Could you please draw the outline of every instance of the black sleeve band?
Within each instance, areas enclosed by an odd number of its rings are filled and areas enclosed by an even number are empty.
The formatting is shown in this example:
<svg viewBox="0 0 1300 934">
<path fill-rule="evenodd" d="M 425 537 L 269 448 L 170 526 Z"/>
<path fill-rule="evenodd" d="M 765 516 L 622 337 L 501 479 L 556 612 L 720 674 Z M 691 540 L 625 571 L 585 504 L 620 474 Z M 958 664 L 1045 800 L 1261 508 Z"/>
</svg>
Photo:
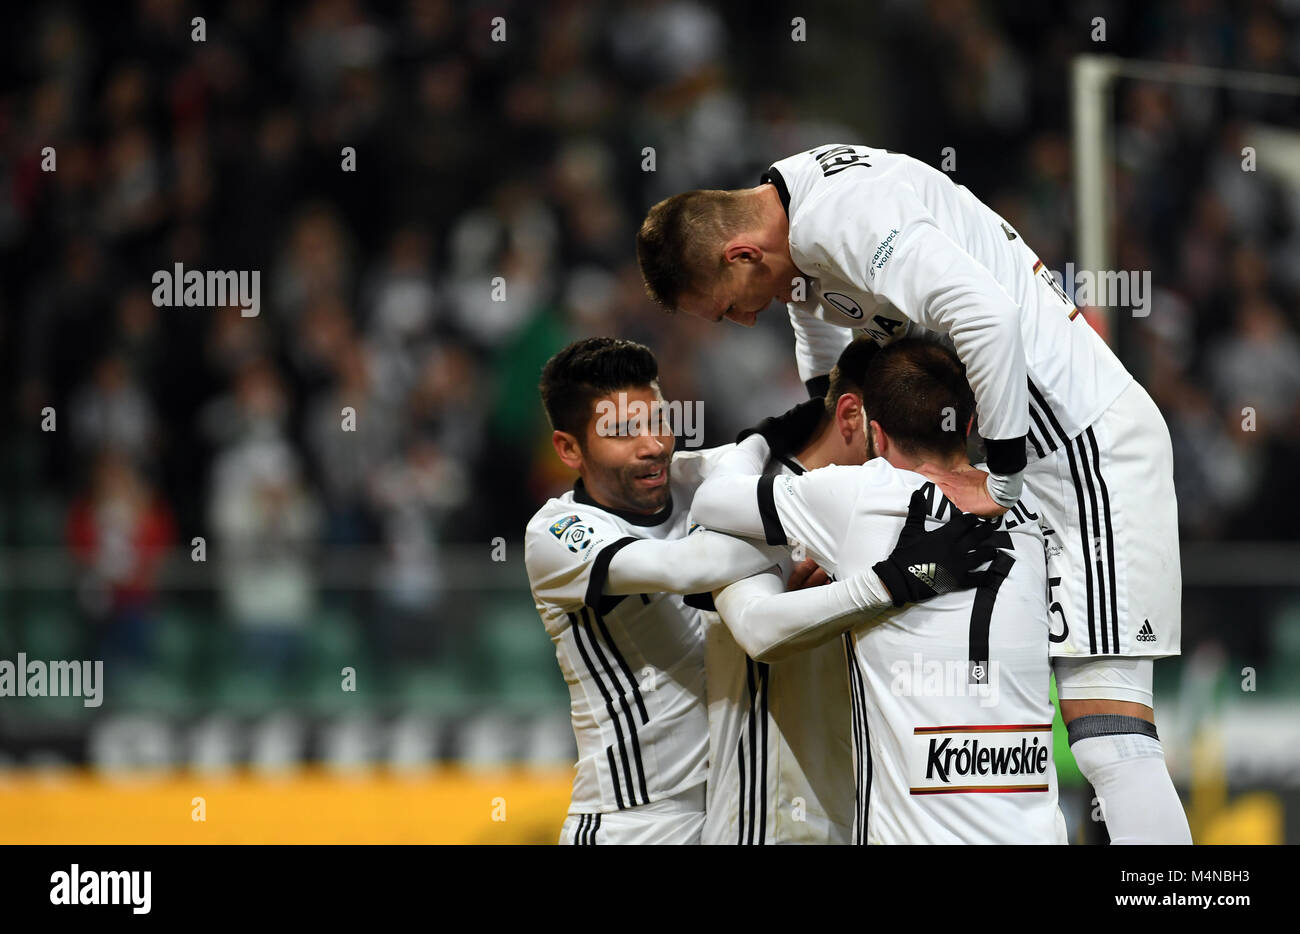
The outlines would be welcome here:
<svg viewBox="0 0 1300 934">
<path fill-rule="evenodd" d="M 1067 726 L 1068 742 L 1071 746 L 1077 741 L 1088 738 L 1132 733 L 1146 736 L 1159 741 L 1155 724 L 1139 717 L 1114 714 L 1093 714 L 1075 718 Z"/>
<path fill-rule="evenodd" d="M 638 540 L 631 535 L 617 540 L 603 548 L 593 561 L 589 576 L 588 585 L 584 602 L 588 606 L 599 609 L 603 590 L 606 582 L 609 566 L 615 555 L 623 548 Z"/>
<path fill-rule="evenodd" d="M 788 543 L 775 506 L 773 491 L 773 484 L 777 475 L 770 473 L 759 478 L 757 490 L 758 507 L 764 530 L 766 544 L 771 545 L 784 546 Z"/>
<path fill-rule="evenodd" d="M 712 594 L 707 592 L 684 595 L 683 600 L 686 605 L 699 610 L 716 612 L 716 608 Z"/>
<path fill-rule="evenodd" d="M 986 461 L 989 471 L 1004 476 L 1024 471 L 1027 462 L 1025 442 L 1025 436 L 1016 438 L 997 440 L 985 439 Z"/>
<path fill-rule="evenodd" d="M 830 378 L 828 374 L 810 378 L 804 382 L 810 398 L 824 398 L 829 390 L 830 384 Z"/>
</svg>

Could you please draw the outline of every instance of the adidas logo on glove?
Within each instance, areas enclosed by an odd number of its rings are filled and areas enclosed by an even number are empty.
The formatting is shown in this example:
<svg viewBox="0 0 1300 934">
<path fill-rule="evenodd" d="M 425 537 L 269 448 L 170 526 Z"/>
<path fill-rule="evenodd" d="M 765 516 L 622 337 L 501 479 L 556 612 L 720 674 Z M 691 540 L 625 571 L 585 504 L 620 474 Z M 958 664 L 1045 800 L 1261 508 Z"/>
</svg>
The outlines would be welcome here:
<svg viewBox="0 0 1300 934">
<path fill-rule="evenodd" d="M 927 564 L 923 564 L 909 565 L 908 571 L 929 587 L 935 588 L 935 579 L 936 567 L 932 562 Z"/>
</svg>

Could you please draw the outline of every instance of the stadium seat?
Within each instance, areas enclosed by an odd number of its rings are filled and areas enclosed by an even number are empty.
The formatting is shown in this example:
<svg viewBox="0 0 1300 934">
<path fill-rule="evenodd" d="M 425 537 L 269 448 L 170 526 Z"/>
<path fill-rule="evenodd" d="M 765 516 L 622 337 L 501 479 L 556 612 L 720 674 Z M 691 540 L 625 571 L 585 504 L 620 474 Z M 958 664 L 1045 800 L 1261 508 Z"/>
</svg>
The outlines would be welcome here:
<svg viewBox="0 0 1300 934">
<path fill-rule="evenodd" d="M 474 687 L 454 665 L 427 665 L 410 669 L 397 677 L 398 693 L 402 709 L 423 714 L 438 713 L 452 713 L 473 704 Z"/>
<path fill-rule="evenodd" d="M 486 668 L 487 682 L 505 704 L 511 707 L 531 710 L 540 707 L 557 706 L 563 710 L 566 696 L 562 679 L 557 676 L 553 648 L 538 620 L 533 607 L 512 603 L 488 607 L 479 630 L 478 653 Z"/>
<path fill-rule="evenodd" d="M 105 687 L 105 706 L 111 705 L 111 710 L 118 713 L 126 711 L 184 716 L 193 708 L 195 699 L 185 680 L 174 671 L 157 665 L 134 666 L 122 674 L 116 676 Z"/>
<path fill-rule="evenodd" d="M 211 708 L 236 716 L 251 716 L 269 713 L 284 706 L 284 697 L 275 677 L 262 670 L 253 668 L 247 669 L 236 668 L 226 670 L 217 682 L 211 700 Z"/>
</svg>

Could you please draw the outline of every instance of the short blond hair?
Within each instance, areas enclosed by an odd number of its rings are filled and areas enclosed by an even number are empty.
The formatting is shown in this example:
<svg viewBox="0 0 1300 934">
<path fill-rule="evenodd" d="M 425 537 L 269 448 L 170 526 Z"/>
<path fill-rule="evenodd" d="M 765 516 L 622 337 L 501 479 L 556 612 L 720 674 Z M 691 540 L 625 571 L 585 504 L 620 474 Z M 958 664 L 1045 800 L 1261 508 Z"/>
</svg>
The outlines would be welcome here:
<svg viewBox="0 0 1300 934">
<path fill-rule="evenodd" d="M 637 256 L 648 297 L 674 312 L 683 293 L 693 289 L 723 268 L 722 245 L 755 220 L 757 211 L 742 191 L 712 190 L 693 190 L 673 196 L 658 203 L 649 210 L 636 238 Z"/>
</svg>

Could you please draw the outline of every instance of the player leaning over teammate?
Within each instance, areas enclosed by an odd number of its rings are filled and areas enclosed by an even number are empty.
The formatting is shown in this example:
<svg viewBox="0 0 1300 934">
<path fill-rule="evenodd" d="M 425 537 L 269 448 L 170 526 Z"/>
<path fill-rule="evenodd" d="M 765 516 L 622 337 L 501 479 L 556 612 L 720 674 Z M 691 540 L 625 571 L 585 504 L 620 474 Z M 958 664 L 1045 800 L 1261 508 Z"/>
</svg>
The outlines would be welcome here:
<svg viewBox="0 0 1300 934">
<path fill-rule="evenodd" d="M 1016 501 L 1024 484 L 1034 493 L 1063 550 L 1061 580 L 1053 582 L 1054 669 L 1073 754 L 1100 797 L 1113 843 L 1190 843 L 1186 817 L 1166 769 L 1152 711 L 1152 660 L 1179 653 L 1181 580 L 1170 440 L 1159 410 L 1069 300 L 1013 227 L 948 176 L 906 155 L 861 146 L 827 145 L 776 162 L 752 190 L 686 192 L 652 207 L 637 237 L 637 251 L 648 293 L 667 307 L 710 320 L 750 324 L 774 298 L 787 302 L 796 334 L 796 357 L 803 379 L 827 370 L 828 347 L 807 328 L 812 320 L 863 330 L 879 344 L 928 330 L 948 339 L 964 365 L 976 399 L 988 473 L 948 471 L 938 478 L 942 490 L 964 510 L 998 516 Z"/>
<path fill-rule="evenodd" d="M 860 843 L 1066 843 L 1052 755 L 1046 546 L 1032 494 L 1026 492 L 1001 519 L 985 555 L 989 567 L 976 575 L 978 589 L 950 592 L 855 625 L 848 639 L 856 793 L 854 840 Z M 924 462 L 960 472 L 973 470 L 966 461 L 966 432 L 974 404 L 956 356 L 935 342 L 913 339 L 893 343 L 870 361 L 859 402 L 848 399 L 869 460 L 862 466 L 830 466 L 793 477 L 760 472 L 769 453 L 764 438 L 746 439 L 722 460 L 696 493 L 695 516 L 709 528 L 802 548 L 832 575 L 856 575 L 871 567 L 895 594 L 924 586 L 925 577 L 905 549 L 928 521 L 953 531 L 955 508 L 916 468 Z M 761 655 L 786 642 L 783 622 L 767 611 L 761 593 L 744 593 L 744 581 L 717 594 L 718 608 L 745 642 Z"/>
<path fill-rule="evenodd" d="M 557 456 L 580 475 L 572 490 L 548 501 L 529 522 L 525 536 L 525 559 L 533 595 L 569 689 L 578 756 L 570 812 L 560 835 L 563 843 L 697 843 L 703 826 L 708 743 L 703 637 L 700 613 L 675 594 L 708 592 L 777 564 L 783 552 L 704 530 L 687 536 L 692 495 L 720 450 L 676 453 L 670 427 L 654 418 L 608 427 L 597 416 L 605 402 L 618 412 L 655 411 L 661 400 L 655 356 L 641 344 L 608 338 L 590 338 L 568 346 L 546 363 L 540 386 Z M 868 619 L 895 603 L 870 570 L 826 586 L 776 595 L 771 601 L 787 619 L 810 627 L 860 611 Z M 959 580 L 975 556 L 934 534 L 919 545 L 927 560 L 951 567 Z"/>
</svg>

